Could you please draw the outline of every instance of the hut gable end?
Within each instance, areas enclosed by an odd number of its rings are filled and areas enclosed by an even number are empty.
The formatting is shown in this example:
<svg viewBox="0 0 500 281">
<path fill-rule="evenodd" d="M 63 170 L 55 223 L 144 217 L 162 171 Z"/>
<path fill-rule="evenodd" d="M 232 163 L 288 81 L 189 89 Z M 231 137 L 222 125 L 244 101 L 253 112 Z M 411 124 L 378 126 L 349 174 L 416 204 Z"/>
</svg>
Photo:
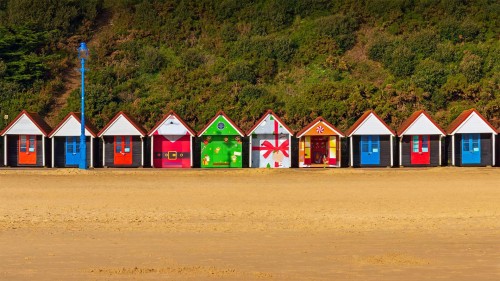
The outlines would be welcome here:
<svg viewBox="0 0 500 281">
<path fill-rule="evenodd" d="M 247 135 L 256 134 L 268 134 L 272 135 L 277 133 L 278 134 L 284 134 L 293 135 L 293 131 L 287 126 L 284 123 L 274 112 L 269 111 L 261 117 L 256 123 L 247 133 Z M 279 127 L 275 128 L 276 123 L 275 122 L 276 121 L 278 126 Z"/>
<path fill-rule="evenodd" d="M 70 113 L 51 133 L 48 137 L 71 136 L 81 136 L 81 127 L 80 118 L 76 117 L 75 113 Z M 86 117 L 85 120 L 86 124 L 85 133 L 86 136 L 91 136 L 96 137 L 95 129 L 94 131 L 87 126 L 88 122 Z"/>
<path fill-rule="evenodd" d="M 148 134 L 149 136 L 156 135 L 175 135 L 182 136 L 188 134 L 193 137 L 197 134 L 177 115 L 172 111 L 166 115 L 150 130 Z"/>
<path fill-rule="evenodd" d="M 120 111 L 101 131 L 98 135 L 99 137 L 104 136 L 118 136 L 122 135 L 139 136 L 145 136 L 145 130 L 140 127 L 128 116 L 124 113 Z"/>
<path fill-rule="evenodd" d="M 198 136 L 209 135 L 239 135 L 244 138 L 244 133 L 239 128 L 224 112 L 220 111 L 199 133 Z"/>
<path fill-rule="evenodd" d="M 311 136 L 332 135 L 337 135 L 341 137 L 345 136 L 343 132 L 342 132 L 330 123 L 325 120 L 321 117 L 318 117 L 308 125 L 300 131 L 297 134 L 298 139 L 299 138 L 305 135 Z"/>
<path fill-rule="evenodd" d="M 444 136 L 445 132 L 432 120 L 430 116 L 423 111 L 418 111 L 411 116 L 403 123 L 401 127 L 398 131 L 398 136 L 409 135 L 440 135 Z"/>
<path fill-rule="evenodd" d="M 51 129 L 49 125 L 36 113 L 29 113 L 24 110 L 0 133 L 1 137 L 8 134 L 11 135 L 42 135 L 47 136 Z"/>
<path fill-rule="evenodd" d="M 377 115 L 372 111 L 367 111 L 348 131 L 348 136 L 357 135 L 390 135 L 395 136 L 395 132 Z"/>
<path fill-rule="evenodd" d="M 486 121 L 484 117 L 477 112 L 474 108 L 473 110 L 466 111 L 457 118 L 458 122 L 452 122 L 455 126 L 449 129 L 449 134 L 455 134 L 476 133 L 492 133 L 497 134 L 497 132 L 490 123 Z"/>
</svg>

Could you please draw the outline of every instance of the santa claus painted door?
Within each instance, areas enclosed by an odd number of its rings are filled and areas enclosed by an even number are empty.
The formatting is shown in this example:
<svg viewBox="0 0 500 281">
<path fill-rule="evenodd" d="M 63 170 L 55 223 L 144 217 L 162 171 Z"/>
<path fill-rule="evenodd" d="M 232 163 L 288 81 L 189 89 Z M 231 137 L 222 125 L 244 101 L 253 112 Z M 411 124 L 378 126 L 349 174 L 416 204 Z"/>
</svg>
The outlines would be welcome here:
<svg viewBox="0 0 500 281">
<path fill-rule="evenodd" d="M 430 153 L 429 136 L 421 136 L 414 135 L 416 136 L 412 136 L 411 155 L 411 164 L 417 164 L 426 165 L 430 164 Z"/>
<path fill-rule="evenodd" d="M 114 141 L 114 164 L 117 165 L 132 165 L 132 137 L 130 136 L 115 136 Z"/>
<path fill-rule="evenodd" d="M 173 136 L 155 135 L 154 138 L 153 151 L 153 155 L 154 167 L 163 168 L 180 168 L 182 167 L 187 168 L 191 166 L 190 161 L 190 135 L 178 136 Z"/>
<path fill-rule="evenodd" d="M 36 136 L 32 135 L 20 135 L 19 137 L 18 154 L 18 164 L 23 165 L 36 165 L 37 156 L 36 143 Z"/>
</svg>

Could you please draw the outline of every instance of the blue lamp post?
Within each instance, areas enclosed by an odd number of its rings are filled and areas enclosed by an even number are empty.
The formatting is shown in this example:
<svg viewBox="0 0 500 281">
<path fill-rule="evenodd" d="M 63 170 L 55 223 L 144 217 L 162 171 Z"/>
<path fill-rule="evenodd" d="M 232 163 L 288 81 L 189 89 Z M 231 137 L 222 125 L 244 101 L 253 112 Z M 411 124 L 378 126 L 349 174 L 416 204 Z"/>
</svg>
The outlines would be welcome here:
<svg viewBox="0 0 500 281">
<path fill-rule="evenodd" d="M 80 147 L 80 156 L 79 169 L 87 169 L 86 154 L 86 147 L 85 124 L 85 99 L 84 84 L 85 64 L 85 60 L 89 57 L 89 53 L 86 44 L 83 41 L 78 49 L 78 57 L 81 63 L 81 124 Z"/>
</svg>

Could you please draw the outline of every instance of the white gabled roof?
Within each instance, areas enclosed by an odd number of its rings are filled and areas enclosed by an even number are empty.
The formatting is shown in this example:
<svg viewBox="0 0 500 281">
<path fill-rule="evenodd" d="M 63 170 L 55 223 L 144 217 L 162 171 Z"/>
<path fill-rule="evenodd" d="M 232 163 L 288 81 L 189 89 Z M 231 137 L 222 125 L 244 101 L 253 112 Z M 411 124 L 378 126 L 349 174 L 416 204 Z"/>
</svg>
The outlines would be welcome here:
<svg viewBox="0 0 500 281">
<path fill-rule="evenodd" d="M 26 114 L 22 114 L 8 129 L 4 131 L 2 135 L 7 135 L 5 134 L 14 135 L 45 135 L 45 134 Z"/>
<path fill-rule="evenodd" d="M 361 123 L 354 128 L 348 136 L 357 135 L 390 135 L 394 136 L 395 134 L 388 128 L 386 124 L 385 124 L 371 111 L 362 121 Z"/>
<path fill-rule="evenodd" d="M 400 136 L 405 135 L 440 135 L 444 136 L 445 135 L 441 129 L 431 120 L 422 112 L 418 116 L 404 131 L 400 133 Z"/>
<path fill-rule="evenodd" d="M 76 119 L 73 115 L 70 115 L 58 128 L 49 135 L 50 139 L 51 137 L 70 136 L 80 136 L 81 134 L 81 125 L 80 121 Z M 85 130 L 85 135 L 88 136 L 93 136 L 93 133 L 92 135 L 86 127 Z"/>
<path fill-rule="evenodd" d="M 468 118 L 463 121 L 451 134 L 455 134 L 474 133 L 492 133 L 497 134 L 497 132 L 488 124 L 474 111 L 468 116 Z"/>
</svg>

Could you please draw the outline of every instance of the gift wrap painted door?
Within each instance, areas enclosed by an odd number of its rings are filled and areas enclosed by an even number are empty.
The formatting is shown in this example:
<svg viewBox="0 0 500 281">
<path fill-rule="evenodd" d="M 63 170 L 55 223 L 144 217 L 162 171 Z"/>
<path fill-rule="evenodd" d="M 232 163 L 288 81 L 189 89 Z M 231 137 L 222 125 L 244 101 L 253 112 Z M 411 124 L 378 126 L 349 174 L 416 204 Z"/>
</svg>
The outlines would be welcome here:
<svg viewBox="0 0 500 281">
<path fill-rule="evenodd" d="M 23 165 L 35 165 L 37 160 L 36 137 L 35 135 L 20 135 L 19 137 L 18 154 L 18 164 Z"/>
<path fill-rule="evenodd" d="M 114 139 L 114 164 L 117 165 L 132 165 L 132 136 L 115 136 Z"/>
<path fill-rule="evenodd" d="M 66 144 L 65 142 L 66 150 L 66 165 L 78 165 L 80 160 L 80 140 L 79 142 L 80 137 L 70 136 L 66 138 Z"/>
<path fill-rule="evenodd" d="M 190 155 L 190 135 L 154 135 L 154 146 L 153 144 L 154 151 L 153 157 L 154 167 L 163 168 L 188 168 L 191 166 Z"/>
<path fill-rule="evenodd" d="M 364 165 L 379 165 L 380 163 L 380 145 L 379 136 L 367 135 L 368 136 L 362 135 L 364 136 L 361 136 L 360 146 L 361 154 L 361 164 Z"/>
<path fill-rule="evenodd" d="M 413 137 L 412 135 L 411 156 L 411 164 L 422 164 L 426 165 L 430 164 L 430 151 L 429 136 L 425 135 L 424 136 L 420 135 L 414 135 Z"/>
<path fill-rule="evenodd" d="M 462 139 L 462 164 L 480 164 L 481 162 L 481 155 L 480 138 L 480 134 L 463 134 Z"/>
<path fill-rule="evenodd" d="M 286 168 L 289 168 L 291 164 L 290 161 L 289 148 L 290 150 L 289 141 L 289 134 L 283 134 L 273 135 L 268 134 L 264 135 L 256 135 L 252 136 L 252 167 Z"/>
</svg>

